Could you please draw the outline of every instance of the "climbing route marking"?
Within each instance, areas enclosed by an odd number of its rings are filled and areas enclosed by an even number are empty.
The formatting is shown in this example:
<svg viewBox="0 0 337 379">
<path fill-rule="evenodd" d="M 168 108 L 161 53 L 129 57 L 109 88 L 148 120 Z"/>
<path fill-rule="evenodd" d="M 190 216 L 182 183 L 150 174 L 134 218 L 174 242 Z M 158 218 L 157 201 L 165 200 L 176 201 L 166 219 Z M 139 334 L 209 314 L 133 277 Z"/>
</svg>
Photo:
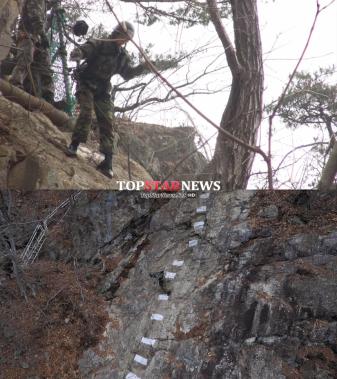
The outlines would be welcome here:
<svg viewBox="0 0 337 379">
<path fill-rule="evenodd" d="M 195 232 L 202 231 L 205 224 L 205 222 L 203 221 L 198 221 L 193 224 L 193 225 Z"/>
<path fill-rule="evenodd" d="M 141 342 L 146 345 L 155 346 L 153 345 L 157 342 L 156 341 L 155 339 L 145 338 L 147 337 L 142 337 Z"/>
<path fill-rule="evenodd" d="M 198 245 L 198 240 L 190 240 L 189 243 L 189 247 L 194 247 Z"/>
<path fill-rule="evenodd" d="M 165 278 L 168 279 L 174 279 L 176 275 L 176 273 L 170 272 L 165 272 Z"/>
<path fill-rule="evenodd" d="M 136 354 L 134 358 L 134 361 L 146 367 L 148 363 L 148 359 L 140 355 Z M 195 232 L 199 232 L 204 230 L 205 225 L 205 221 L 196 221 L 193 225 Z M 145 337 L 141 337 L 141 343 L 153 347 L 155 344 L 157 340 Z M 151 320 L 163 321 L 164 317 L 163 315 L 155 313 L 151 315 Z M 174 279 L 177 273 L 164 271 L 164 275 L 165 279 Z M 207 210 L 207 206 L 201 206 L 196 209 L 196 214 L 205 214 Z M 184 260 L 179 260 L 173 259 L 172 266 L 180 267 L 184 265 Z M 188 244 L 189 248 L 197 247 L 199 239 L 189 240 Z M 166 294 L 158 294 L 158 300 L 163 301 L 168 301 L 170 297 Z M 136 375 L 131 372 L 129 372 L 126 377 L 126 379 L 141 379 Z M 208 199 L 210 194 L 209 193 L 205 193 L 200 195 L 200 199 Z"/>
<path fill-rule="evenodd" d="M 130 372 L 129 372 L 126 377 L 125 379 L 142 379 L 140 378 L 136 375 Z"/>
<path fill-rule="evenodd" d="M 137 354 L 136 354 L 134 358 L 134 361 L 142 365 L 147 366 L 147 364 L 148 360 L 145 358 Z"/>
<path fill-rule="evenodd" d="M 180 267 L 183 266 L 184 262 L 183 260 L 174 260 L 172 264 L 174 266 Z"/>
<path fill-rule="evenodd" d="M 205 193 L 200 195 L 200 199 L 208 199 L 210 195 L 210 193 Z"/>
<path fill-rule="evenodd" d="M 162 320 L 164 319 L 163 315 L 159 314 L 152 314 L 151 316 L 151 320 L 163 321 Z"/>
</svg>

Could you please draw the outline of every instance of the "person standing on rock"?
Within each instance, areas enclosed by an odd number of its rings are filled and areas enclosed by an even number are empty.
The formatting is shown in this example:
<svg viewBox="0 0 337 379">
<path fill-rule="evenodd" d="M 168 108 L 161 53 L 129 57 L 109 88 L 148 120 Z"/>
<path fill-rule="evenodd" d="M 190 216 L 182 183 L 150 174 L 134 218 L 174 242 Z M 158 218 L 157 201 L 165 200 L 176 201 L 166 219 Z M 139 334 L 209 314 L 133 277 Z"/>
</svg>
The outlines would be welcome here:
<svg viewBox="0 0 337 379">
<path fill-rule="evenodd" d="M 10 79 L 10 83 L 18 87 L 26 90 L 30 93 L 43 99 L 53 104 L 54 96 L 54 92 L 53 73 L 51 69 L 51 64 L 49 52 L 49 42 L 46 33 L 46 10 L 47 5 L 45 0 L 26 0 L 23 7 L 17 35 L 17 46 L 18 52 L 16 60 L 16 64 L 12 72 Z"/>
<path fill-rule="evenodd" d="M 111 99 L 111 77 L 116 74 L 121 75 L 123 79 L 128 80 L 143 74 L 149 70 L 146 64 L 140 64 L 136 66 L 131 66 L 131 60 L 123 46 L 134 37 L 134 28 L 130 22 L 121 22 L 113 31 L 108 39 L 90 39 L 83 45 L 74 49 L 70 56 L 71 60 L 79 62 L 84 58 L 84 62 L 76 69 L 75 75 L 77 82 L 77 90 L 76 94 L 80 109 L 80 113 L 75 126 L 71 143 L 66 152 L 67 156 L 76 157 L 79 144 L 86 142 L 91 126 L 93 109 L 95 112 L 98 123 L 100 136 L 100 152 L 104 154 L 104 159 L 96 168 L 109 178 L 113 177 L 112 166 L 112 159 L 117 146 L 118 135 L 113 129 L 114 122 L 113 107 Z"/>
</svg>

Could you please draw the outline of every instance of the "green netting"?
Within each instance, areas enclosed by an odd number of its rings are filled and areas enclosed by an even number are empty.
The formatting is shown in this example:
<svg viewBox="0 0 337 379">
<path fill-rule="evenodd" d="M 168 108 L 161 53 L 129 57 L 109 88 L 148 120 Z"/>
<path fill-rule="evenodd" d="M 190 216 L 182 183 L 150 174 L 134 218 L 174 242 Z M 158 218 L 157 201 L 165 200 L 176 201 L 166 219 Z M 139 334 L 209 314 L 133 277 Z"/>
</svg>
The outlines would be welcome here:
<svg viewBox="0 0 337 379">
<path fill-rule="evenodd" d="M 69 73 L 65 56 L 66 50 L 63 36 L 64 32 L 63 28 L 67 21 L 67 18 L 64 9 L 57 9 L 52 19 L 51 27 L 49 32 L 50 34 L 50 47 L 51 61 L 53 65 L 58 57 L 61 59 L 63 70 L 63 75 L 65 95 L 66 107 L 65 112 L 72 116 L 76 103 L 76 99 L 71 93 L 69 78 Z M 58 40 L 53 37 L 58 35 Z"/>
</svg>

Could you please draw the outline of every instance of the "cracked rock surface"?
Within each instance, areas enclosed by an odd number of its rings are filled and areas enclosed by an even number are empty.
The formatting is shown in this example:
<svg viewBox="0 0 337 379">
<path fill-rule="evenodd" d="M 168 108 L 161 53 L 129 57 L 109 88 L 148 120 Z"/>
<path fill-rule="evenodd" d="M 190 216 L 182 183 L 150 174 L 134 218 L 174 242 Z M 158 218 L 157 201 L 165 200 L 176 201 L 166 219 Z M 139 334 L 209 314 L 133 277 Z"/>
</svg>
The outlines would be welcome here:
<svg viewBox="0 0 337 379">
<path fill-rule="evenodd" d="M 131 201 L 128 216 L 120 219 L 119 227 L 121 231 L 116 231 L 109 236 L 110 244 L 104 247 L 106 257 L 121 256 L 122 269 L 119 265 L 110 273 L 109 321 L 103 339 L 97 348 L 86 351 L 79 363 L 82 379 L 121 379 L 131 372 L 141 378 L 152 379 L 165 378 L 266 378 L 335 378 L 337 374 L 336 354 L 337 350 L 337 226 L 327 217 L 323 228 L 316 227 L 314 222 L 324 209 L 314 204 L 310 209 L 289 203 L 288 208 L 295 211 L 289 216 L 277 201 L 271 200 L 279 209 L 271 208 L 259 213 L 267 204 L 253 192 L 238 191 L 231 193 L 213 193 L 208 200 L 192 199 L 176 199 L 156 205 L 150 200 L 139 201 L 138 195 Z M 161 271 L 177 273 L 173 280 L 166 279 L 163 286 L 149 274 Z M 281 222 L 296 213 L 306 225 L 291 226 Z M 97 209 L 96 218 L 87 214 L 81 222 L 84 229 L 89 218 L 93 224 L 98 223 L 105 211 Z M 193 222 L 205 219 L 205 229 L 197 235 L 193 229 Z M 196 214 L 195 209 L 202 204 L 208 207 L 205 215 Z M 156 340 L 152 347 L 141 342 L 143 337 Z M 146 366 L 134 361 L 136 354 L 146 359 Z M 188 241 L 198 238 L 198 247 L 188 248 Z M 157 298 L 165 291 L 170 295 L 167 301 Z M 174 260 L 185 261 L 181 267 L 171 265 Z M 163 316 L 163 320 L 150 320 L 154 314 Z M 274 217 L 265 217 L 271 210 Z"/>
</svg>

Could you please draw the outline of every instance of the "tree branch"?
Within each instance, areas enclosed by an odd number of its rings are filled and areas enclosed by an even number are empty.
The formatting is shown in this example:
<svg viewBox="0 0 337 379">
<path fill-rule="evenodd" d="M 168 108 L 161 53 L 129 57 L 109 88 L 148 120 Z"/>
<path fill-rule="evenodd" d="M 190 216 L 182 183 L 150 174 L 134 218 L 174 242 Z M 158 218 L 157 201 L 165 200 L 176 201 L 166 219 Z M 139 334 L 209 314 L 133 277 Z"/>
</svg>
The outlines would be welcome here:
<svg viewBox="0 0 337 379">
<path fill-rule="evenodd" d="M 295 76 L 302 61 L 307 50 L 315 29 L 316 24 L 321 11 L 325 10 L 328 7 L 321 8 L 319 0 L 316 0 L 316 11 L 312 25 L 310 29 L 308 37 L 306 43 L 298 61 L 288 81 L 273 110 L 271 115 L 269 117 L 269 125 L 268 148 L 268 156 L 271 160 L 271 148 L 272 130 L 273 120 L 277 113 L 285 98 L 289 88 Z M 329 5 L 330 5 L 336 0 L 333 0 Z"/>
<path fill-rule="evenodd" d="M 268 165 L 269 159 L 265 152 L 258 147 L 250 145 L 239 138 L 233 135 L 224 129 L 220 127 L 209 118 L 188 100 L 184 96 L 184 95 L 173 86 L 171 84 L 166 78 L 161 75 L 161 74 L 152 63 L 144 52 L 142 48 L 132 39 L 130 40 L 133 44 L 139 51 L 145 60 L 147 64 L 156 75 L 170 88 L 189 106 L 200 116 L 221 133 L 227 138 L 232 141 L 247 149 L 248 150 L 261 155 Z M 109 2 L 109 0 L 105 0 L 106 3 L 109 9 L 116 19 L 118 23 L 121 23 L 113 8 Z"/>
<path fill-rule="evenodd" d="M 233 45 L 222 23 L 220 14 L 215 0 L 207 0 L 208 7 L 211 20 L 215 27 L 216 31 L 225 51 L 226 57 L 233 76 L 237 74 L 240 69 L 240 65 Z"/>
</svg>

